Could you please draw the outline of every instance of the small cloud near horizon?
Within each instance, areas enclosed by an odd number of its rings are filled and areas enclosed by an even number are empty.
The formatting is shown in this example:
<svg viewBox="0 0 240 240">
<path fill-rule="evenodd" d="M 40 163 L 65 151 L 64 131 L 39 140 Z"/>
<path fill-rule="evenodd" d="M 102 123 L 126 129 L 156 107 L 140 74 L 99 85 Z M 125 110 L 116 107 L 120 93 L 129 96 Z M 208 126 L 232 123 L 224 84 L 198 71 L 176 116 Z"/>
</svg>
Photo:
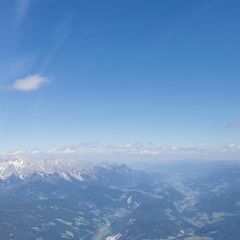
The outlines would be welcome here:
<svg viewBox="0 0 240 240">
<path fill-rule="evenodd" d="M 240 119 L 236 119 L 236 120 L 231 121 L 226 124 L 226 127 L 240 127 Z"/>
<path fill-rule="evenodd" d="M 49 84 L 50 82 L 49 78 L 45 76 L 43 76 L 39 74 L 32 74 L 34 75 L 29 75 L 23 78 L 18 79 L 13 82 L 10 84 L 8 84 L 0 85 L 0 90 L 5 90 L 18 91 L 27 92 L 39 90 L 41 88 Z"/>
</svg>

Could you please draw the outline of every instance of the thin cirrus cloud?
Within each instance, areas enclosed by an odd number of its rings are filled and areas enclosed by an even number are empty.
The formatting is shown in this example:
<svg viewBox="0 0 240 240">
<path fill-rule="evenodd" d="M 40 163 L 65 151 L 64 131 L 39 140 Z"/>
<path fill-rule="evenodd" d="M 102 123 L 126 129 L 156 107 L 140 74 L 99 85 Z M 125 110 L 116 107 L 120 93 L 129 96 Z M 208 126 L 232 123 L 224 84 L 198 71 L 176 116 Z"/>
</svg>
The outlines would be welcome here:
<svg viewBox="0 0 240 240">
<path fill-rule="evenodd" d="M 31 0 L 18 0 L 17 3 L 16 8 L 17 14 L 16 18 L 17 16 L 17 20 L 18 24 L 22 22 L 27 13 L 30 6 Z"/>
<path fill-rule="evenodd" d="M 0 90 L 20 91 L 25 92 L 36 91 L 50 83 L 50 81 L 48 77 L 37 74 L 32 74 L 34 75 L 29 75 L 23 78 L 15 80 L 15 81 L 10 84 L 2 85 L 0 86 Z"/>
</svg>

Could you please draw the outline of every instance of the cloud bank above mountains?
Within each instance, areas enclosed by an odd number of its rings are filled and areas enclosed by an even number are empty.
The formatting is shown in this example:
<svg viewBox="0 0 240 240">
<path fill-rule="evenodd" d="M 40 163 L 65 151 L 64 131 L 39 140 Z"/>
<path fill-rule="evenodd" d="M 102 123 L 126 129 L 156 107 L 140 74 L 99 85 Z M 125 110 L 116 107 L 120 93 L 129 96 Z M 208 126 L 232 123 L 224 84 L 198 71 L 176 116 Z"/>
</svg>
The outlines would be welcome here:
<svg viewBox="0 0 240 240">
<path fill-rule="evenodd" d="M 54 148 L 47 150 L 41 150 L 37 149 L 29 150 L 20 150 L 4 152 L 0 152 L 0 161 L 18 158 L 31 160 L 38 159 L 49 159 L 47 160 L 55 159 L 68 160 L 73 159 L 77 160 L 98 161 L 119 161 L 125 163 L 136 160 L 152 160 L 156 161 L 167 160 L 238 160 L 240 153 L 240 144 L 231 144 L 214 148 L 204 147 L 192 147 L 170 146 L 164 146 L 157 144 L 148 143 L 144 144 L 135 143 L 106 145 L 98 143 L 83 143 L 75 145 L 59 148 Z"/>
</svg>

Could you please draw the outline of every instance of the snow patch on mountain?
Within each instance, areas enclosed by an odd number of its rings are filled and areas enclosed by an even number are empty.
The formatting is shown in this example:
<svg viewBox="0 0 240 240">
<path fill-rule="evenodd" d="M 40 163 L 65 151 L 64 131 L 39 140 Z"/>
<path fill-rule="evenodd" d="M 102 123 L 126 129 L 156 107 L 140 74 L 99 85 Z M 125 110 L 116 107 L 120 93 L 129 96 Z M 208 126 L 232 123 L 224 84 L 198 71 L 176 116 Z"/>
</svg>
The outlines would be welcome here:
<svg viewBox="0 0 240 240">
<path fill-rule="evenodd" d="M 116 235 L 107 237 L 106 240 L 119 240 L 120 239 L 122 235 L 119 233 L 117 234 Z"/>
</svg>

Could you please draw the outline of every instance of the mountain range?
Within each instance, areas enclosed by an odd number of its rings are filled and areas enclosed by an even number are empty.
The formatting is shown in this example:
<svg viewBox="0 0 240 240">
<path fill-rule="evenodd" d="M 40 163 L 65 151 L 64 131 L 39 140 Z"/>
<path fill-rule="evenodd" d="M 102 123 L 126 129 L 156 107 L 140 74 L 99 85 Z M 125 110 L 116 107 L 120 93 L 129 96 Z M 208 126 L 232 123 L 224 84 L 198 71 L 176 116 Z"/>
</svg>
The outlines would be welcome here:
<svg viewBox="0 0 240 240">
<path fill-rule="evenodd" d="M 240 238 L 240 163 L 207 162 L 203 163 L 160 164 L 152 168 L 135 169 L 123 164 L 84 164 L 79 161 L 71 161 L 49 160 L 30 162 L 20 158 L 16 158 L 0 162 L 0 239 L 49 240 L 57 239 L 106 240 L 140 240 L 181 239 L 198 240 L 223 239 L 236 240 Z"/>
</svg>

